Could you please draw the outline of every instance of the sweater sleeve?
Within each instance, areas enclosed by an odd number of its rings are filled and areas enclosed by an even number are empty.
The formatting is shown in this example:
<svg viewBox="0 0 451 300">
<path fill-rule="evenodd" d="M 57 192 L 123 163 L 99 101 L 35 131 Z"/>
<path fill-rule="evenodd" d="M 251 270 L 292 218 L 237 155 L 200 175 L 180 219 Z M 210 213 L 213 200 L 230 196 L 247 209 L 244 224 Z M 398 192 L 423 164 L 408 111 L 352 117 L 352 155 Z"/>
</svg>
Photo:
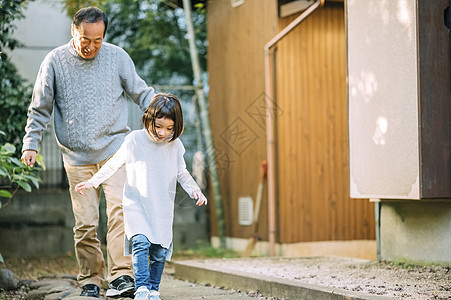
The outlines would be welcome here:
<svg viewBox="0 0 451 300">
<path fill-rule="evenodd" d="M 50 121 L 53 109 L 54 101 L 54 77 L 55 75 L 52 62 L 52 53 L 49 53 L 45 58 L 40 67 L 34 87 L 31 102 L 29 106 L 27 115 L 28 117 L 25 129 L 25 135 L 23 139 L 23 144 L 22 151 L 29 150 L 33 150 L 38 151 L 39 145 L 42 139 L 42 134 Z"/>
<path fill-rule="evenodd" d="M 146 109 L 155 95 L 155 90 L 147 85 L 145 81 L 137 74 L 134 63 L 130 57 L 125 51 L 121 49 L 122 51 L 120 73 L 121 83 L 125 91 L 132 101 L 138 105 L 143 112 Z"/>
<path fill-rule="evenodd" d="M 196 190 L 200 190 L 199 186 L 197 184 L 191 175 L 187 170 L 185 161 L 183 157 L 185 150 L 183 145 L 181 141 L 177 140 L 179 144 L 178 146 L 179 148 L 179 162 L 178 167 L 177 180 L 185 191 L 186 191 L 191 198 L 193 198 L 193 192 Z"/>
<path fill-rule="evenodd" d="M 96 188 L 102 183 L 113 175 L 121 166 L 125 164 L 126 160 L 127 150 L 126 143 L 127 139 L 121 146 L 119 150 L 108 160 L 92 178 L 88 180 L 92 185 Z"/>
</svg>

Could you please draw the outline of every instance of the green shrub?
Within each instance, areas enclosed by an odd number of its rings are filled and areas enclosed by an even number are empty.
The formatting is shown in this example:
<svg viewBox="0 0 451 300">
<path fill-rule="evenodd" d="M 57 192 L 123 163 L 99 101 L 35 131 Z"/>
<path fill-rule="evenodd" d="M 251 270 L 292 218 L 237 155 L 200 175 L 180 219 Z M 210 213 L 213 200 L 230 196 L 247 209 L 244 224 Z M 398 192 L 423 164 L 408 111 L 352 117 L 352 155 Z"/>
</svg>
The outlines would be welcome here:
<svg viewBox="0 0 451 300">
<path fill-rule="evenodd" d="M 0 210 L 9 204 L 16 193 L 20 188 L 28 192 L 32 192 L 32 186 L 39 189 L 39 184 L 41 181 L 39 174 L 40 170 L 45 170 L 45 166 L 42 157 L 39 153 L 36 158 L 37 166 L 33 167 L 34 168 L 25 165 L 19 158 L 15 157 L 16 153 L 16 147 L 10 143 L 5 143 L 0 146 Z M 1 130 L 0 135 L 5 135 Z"/>
<path fill-rule="evenodd" d="M 14 21 L 24 17 L 22 11 L 27 1 L 19 0 L 3 0 L 0 5 L 0 100 L 0 106 L 1 110 L 0 119 L 0 127 L 4 134 L 0 135 L 0 145 L 9 143 L 15 146 L 16 156 L 20 156 L 21 145 L 27 118 L 27 109 L 31 99 L 31 84 L 21 77 L 16 68 L 9 58 L 7 52 L 22 46 L 20 42 L 14 38 L 13 33 L 15 29 Z"/>
</svg>

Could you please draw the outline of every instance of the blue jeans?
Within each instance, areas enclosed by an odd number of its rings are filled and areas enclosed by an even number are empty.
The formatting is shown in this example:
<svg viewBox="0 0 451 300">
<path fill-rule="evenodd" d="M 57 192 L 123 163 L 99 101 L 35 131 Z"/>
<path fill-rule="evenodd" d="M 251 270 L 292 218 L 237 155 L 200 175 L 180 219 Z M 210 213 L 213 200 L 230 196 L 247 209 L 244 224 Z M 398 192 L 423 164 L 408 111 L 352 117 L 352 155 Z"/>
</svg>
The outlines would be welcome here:
<svg viewBox="0 0 451 300">
<path fill-rule="evenodd" d="M 147 239 L 147 237 L 141 234 L 138 234 L 132 237 L 132 261 L 135 280 L 135 290 L 142 286 L 146 286 L 150 290 L 154 290 L 158 291 L 166 259 L 167 249 L 163 248 L 161 245 L 153 244 Z"/>
</svg>

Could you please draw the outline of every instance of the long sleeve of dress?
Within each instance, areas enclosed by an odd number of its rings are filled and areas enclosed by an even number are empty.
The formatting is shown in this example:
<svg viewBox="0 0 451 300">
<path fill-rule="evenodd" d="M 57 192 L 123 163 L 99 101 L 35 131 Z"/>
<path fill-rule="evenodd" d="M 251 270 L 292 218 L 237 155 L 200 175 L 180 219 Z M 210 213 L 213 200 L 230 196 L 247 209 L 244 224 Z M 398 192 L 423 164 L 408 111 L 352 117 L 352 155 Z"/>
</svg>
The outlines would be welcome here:
<svg viewBox="0 0 451 300">
<path fill-rule="evenodd" d="M 186 164 L 183 155 L 185 151 L 185 150 L 181 142 L 180 141 L 179 147 L 181 147 L 181 157 L 178 166 L 177 176 L 177 180 L 185 191 L 186 191 L 191 198 L 193 198 L 193 191 L 201 189 L 199 187 L 189 172 L 186 168 Z"/>
<path fill-rule="evenodd" d="M 126 160 L 126 156 L 127 150 L 126 143 L 127 139 L 121 146 L 119 150 L 108 160 L 92 178 L 88 180 L 92 185 L 96 188 L 103 182 L 113 175 L 121 166 L 125 164 Z"/>
</svg>

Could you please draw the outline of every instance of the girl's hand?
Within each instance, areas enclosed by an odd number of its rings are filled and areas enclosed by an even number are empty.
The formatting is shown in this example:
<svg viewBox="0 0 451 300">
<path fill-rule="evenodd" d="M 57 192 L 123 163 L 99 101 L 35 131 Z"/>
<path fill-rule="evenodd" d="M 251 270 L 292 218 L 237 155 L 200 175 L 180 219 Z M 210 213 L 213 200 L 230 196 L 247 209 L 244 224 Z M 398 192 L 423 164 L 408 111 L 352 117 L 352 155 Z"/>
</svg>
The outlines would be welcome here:
<svg viewBox="0 0 451 300">
<path fill-rule="evenodd" d="M 200 190 L 197 190 L 193 191 L 193 198 L 199 201 L 196 202 L 197 207 L 198 206 L 201 206 L 202 204 L 207 205 L 207 199 Z"/>
<path fill-rule="evenodd" d="M 93 185 L 91 183 L 87 182 L 82 182 L 78 184 L 75 187 L 75 191 L 78 192 L 80 193 L 78 194 L 84 195 L 82 191 L 84 189 L 93 188 Z"/>
</svg>

